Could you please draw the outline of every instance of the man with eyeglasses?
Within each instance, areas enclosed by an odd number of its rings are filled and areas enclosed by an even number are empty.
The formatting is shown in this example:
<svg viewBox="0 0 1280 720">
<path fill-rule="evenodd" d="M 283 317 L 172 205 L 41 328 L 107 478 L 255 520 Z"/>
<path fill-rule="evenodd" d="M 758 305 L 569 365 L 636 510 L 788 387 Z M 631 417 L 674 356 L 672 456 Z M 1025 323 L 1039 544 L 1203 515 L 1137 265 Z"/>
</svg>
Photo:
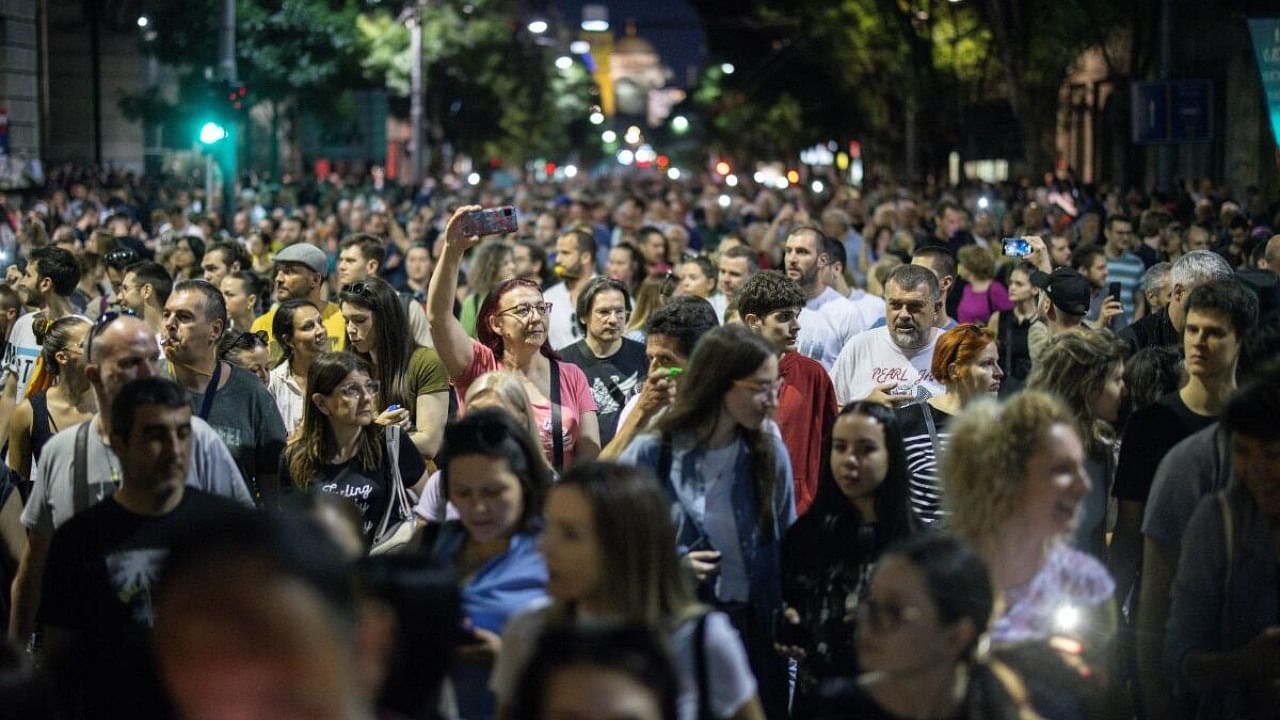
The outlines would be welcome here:
<svg viewBox="0 0 1280 720">
<path fill-rule="evenodd" d="M 822 447 L 838 412 L 834 387 L 828 374 L 820 363 L 795 351 L 800 328 L 799 316 L 806 302 L 805 294 L 797 283 L 778 271 L 765 270 L 753 276 L 739 291 L 737 305 L 743 324 L 751 331 L 769 341 L 778 348 L 780 385 L 775 416 L 779 430 L 791 460 L 797 514 L 803 514 L 815 497 L 822 462 Z"/>
<path fill-rule="evenodd" d="M 339 306 L 326 300 L 325 293 L 325 279 L 328 273 L 328 259 L 324 252 L 313 245 L 304 242 L 291 245 L 278 252 L 274 258 L 275 277 L 275 298 L 277 303 L 294 298 L 308 299 L 321 309 L 321 317 L 331 344 L 330 350 L 345 350 L 347 336 L 345 322 Z M 277 305 L 258 318 L 250 330 L 254 332 L 265 331 L 268 335 L 272 358 L 277 361 L 281 355 L 279 343 L 271 332 Z"/>
<path fill-rule="evenodd" d="M 576 365 L 586 374 L 597 406 L 601 443 L 606 444 L 613 438 L 622 408 L 631 397 L 638 392 L 644 379 L 647 362 L 644 344 L 623 337 L 631 307 L 631 300 L 622 281 L 597 276 L 588 283 L 579 298 L 576 318 L 585 335 L 583 339 L 561 350 L 560 354 L 563 359 Z"/>
<path fill-rule="evenodd" d="M 203 280 L 188 280 L 177 284 L 164 307 L 164 347 L 172 377 L 188 395 L 193 411 L 217 431 L 234 457 L 244 479 L 266 504 L 275 505 L 278 493 L 278 462 L 286 443 L 286 430 L 272 396 L 254 374 L 217 357 L 218 344 L 227 325 L 225 304 L 221 292 Z"/>
<path fill-rule="evenodd" d="M 44 564 L 53 532 L 77 513 L 111 495 L 120 483 L 120 464 L 109 442 L 113 402 L 123 386 L 135 378 L 154 377 L 160 373 L 160 351 L 147 324 L 135 316 L 110 313 L 95 323 L 85 343 L 85 374 L 93 388 L 99 411 L 92 419 L 57 433 L 43 448 L 31 493 L 22 514 L 22 524 L 27 530 L 27 541 L 13 585 L 9 640 L 25 643 L 35 627 L 36 610 L 39 606 Z M 253 501 L 232 456 L 216 431 L 200 418 L 191 419 L 193 441 L 192 458 L 185 475 L 185 484 L 251 506 Z"/>
</svg>

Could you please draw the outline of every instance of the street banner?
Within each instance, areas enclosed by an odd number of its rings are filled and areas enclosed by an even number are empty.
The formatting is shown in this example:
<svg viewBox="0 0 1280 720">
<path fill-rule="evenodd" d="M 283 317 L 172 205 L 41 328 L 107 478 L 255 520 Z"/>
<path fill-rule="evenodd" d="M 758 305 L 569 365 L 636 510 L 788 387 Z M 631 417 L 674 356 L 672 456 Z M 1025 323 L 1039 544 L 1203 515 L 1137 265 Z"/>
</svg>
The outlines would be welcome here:
<svg viewBox="0 0 1280 720">
<path fill-rule="evenodd" d="M 1280 16 L 1271 18 L 1250 18 L 1248 22 L 1266 103 L 1266 108 L 1275 143 L 1280 146 Z"/>
</svg>

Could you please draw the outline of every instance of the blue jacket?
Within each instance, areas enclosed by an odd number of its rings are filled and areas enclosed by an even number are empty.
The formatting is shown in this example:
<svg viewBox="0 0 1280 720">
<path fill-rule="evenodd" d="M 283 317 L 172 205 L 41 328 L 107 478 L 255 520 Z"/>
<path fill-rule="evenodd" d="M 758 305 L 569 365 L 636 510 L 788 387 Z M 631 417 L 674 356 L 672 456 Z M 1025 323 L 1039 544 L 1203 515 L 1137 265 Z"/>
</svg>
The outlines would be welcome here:
<svg viewBox="0 0 1280 720">
<path fill-rule="evenodd" d="M 1248 688 L 1244 683 L 1211 687 L 1192 687 L 1183 672 L 1187 654 L 1197 651 L 1227 651 L 1239 649 L 1276 621 L 1279 609 L 1275 545 L 1271 525 L 1246 488 L 1236 483 L 1223 492 L 1207 495 L 1200 502 L 1187 527 L 1172 595 L 1172 604 L 1167 628 L 1164 657 L 1167 670 L 1183 688 L 1200 694 L 1196 718 L 1226 718 L 1242 716 L 1247 712 Z M 1226 497 L 1234 536 L 1229 548 L 1224 530 L 1225 520 L 1218 496 Z"/>
<path fill-rule="evenodd" d="M 759 521 L 754 483 L 750 481 L 749 455 L 744 444 L 735 461 L 735 476 L 740 479 L 732 488 L 731 499 L 741 552 L 750 586 L 750 603 L 756 611 L 756 618 L 766 622 L 771 619 L 773 610 L 781 606 L 780 565 L 780 547 L 782 535 L 795 520 L 792 473 L 787 449 L 779 438 L 766 432 L 765 436 L 772 444 L 777 481 L 771 501 L 775 520 L 771 533 L 765 537 Z M 682 507 L 678 497 L 706 492 L 706 482 L 696 476 L 696 469 L 706 449 L 697 447 L 693 433 L 679 433 L 672 438 L 671 469 L 669 477 L 659 478 L 672 502 L 672 514 L 676 529 L 677 552 L 683 556 L 702 534 Z M 621 462 L 658 471 L 661 452 L 661 436 L 650 434 L 637 437 L 620 457 Z"/>
</svg>

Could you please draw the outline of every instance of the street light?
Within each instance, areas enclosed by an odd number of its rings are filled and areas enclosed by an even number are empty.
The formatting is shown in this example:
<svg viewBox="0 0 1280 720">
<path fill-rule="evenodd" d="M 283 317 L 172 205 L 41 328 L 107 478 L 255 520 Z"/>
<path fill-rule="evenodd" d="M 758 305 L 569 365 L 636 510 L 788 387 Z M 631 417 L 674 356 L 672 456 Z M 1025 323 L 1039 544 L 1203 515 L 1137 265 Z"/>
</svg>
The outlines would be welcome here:
<svg viewBox="0 0 1280 720">
<path fill-rule="evenodd" d="M 617 134 L 612 130 L 606 130 L 601 134 L 601 138 L 604 143 L 612 143 L 616 142 L 617 138 Z"/>
<path fill-rule="evenodd" d="M 142 29 L 144 29 L 148 27 L 150 23 L 148 16 L 142 15 L 137 18 L 137 26 Z"/>
<path fill-rule="evenodd" d="M 573 64 L 573 60 L 568 56 L 561 56 L 556 59 L 555 64 L 557 68 L 563 71 L 569 70 Z"/>
<path fill-rule="evenodd" d="M 538 19 L 528 23 L 527 28 L 529 32 L 536 35 L 540 35 L 544 33 L 548 30 L 548 22 Z"/>
<path fill-rule="evenodd" d="M 689 128 L 689 122 L 687 118 L 682 115 L 677 115 L 672 120 L 672 130 L 677 134 L 684 134 Z"/>
<path fill-rule="evenodd" d="M 732 75 L 736 70 L 735 66 L 731 63 L 726 62 L 720 66 L 722 73 L 726 75 Z"/>
<path fill-rule="evenodd" d="M 212 145 L 228 137 L 229 133 L 223 126 L 213 121 L 209 121 L 202 125 L 199 132 L 199 139 L 202 144 L 208 145 Z"/>
<path fill-rule="evenodd" d="M 570 51 L 571 52 L 578 55 L 584 55 L 590 53 L 591 47 L 589 42 L 582 40 L 572 41 L 569 47 Z"/>
<path fill-rule="evenodd" d="M 600 111 L 595 111 L 590 114 L 588 119 L 591 124 L 595 125 L 599 125 L 603 123 L 606 117 Z"/>
</svg>

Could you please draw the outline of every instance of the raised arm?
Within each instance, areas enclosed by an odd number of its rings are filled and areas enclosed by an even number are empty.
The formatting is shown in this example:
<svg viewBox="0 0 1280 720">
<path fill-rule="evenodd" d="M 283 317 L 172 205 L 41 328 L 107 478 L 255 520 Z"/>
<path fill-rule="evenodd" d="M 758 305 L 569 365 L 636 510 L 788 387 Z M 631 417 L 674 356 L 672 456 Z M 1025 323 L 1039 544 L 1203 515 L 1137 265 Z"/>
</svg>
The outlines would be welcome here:
<svg viewBox="0 0 1280 720">
<path fill-rule="evenodd" d="M 453 304 L 462 257 L 467 249 L 479 243 L 479 237 L 464 237 L 461 228 L 461 217 L 467 213 L 480 210 L 480 206 L 464 206 L 457 209 L 447 222 L 443 249 L 430 281 L 428 291 L 427 313 L 435 348 L 448 374 L 451 379 L 462 376 L 473 360 L 471 340 L 458 320 L 453 314 Z"/>
</svg>

